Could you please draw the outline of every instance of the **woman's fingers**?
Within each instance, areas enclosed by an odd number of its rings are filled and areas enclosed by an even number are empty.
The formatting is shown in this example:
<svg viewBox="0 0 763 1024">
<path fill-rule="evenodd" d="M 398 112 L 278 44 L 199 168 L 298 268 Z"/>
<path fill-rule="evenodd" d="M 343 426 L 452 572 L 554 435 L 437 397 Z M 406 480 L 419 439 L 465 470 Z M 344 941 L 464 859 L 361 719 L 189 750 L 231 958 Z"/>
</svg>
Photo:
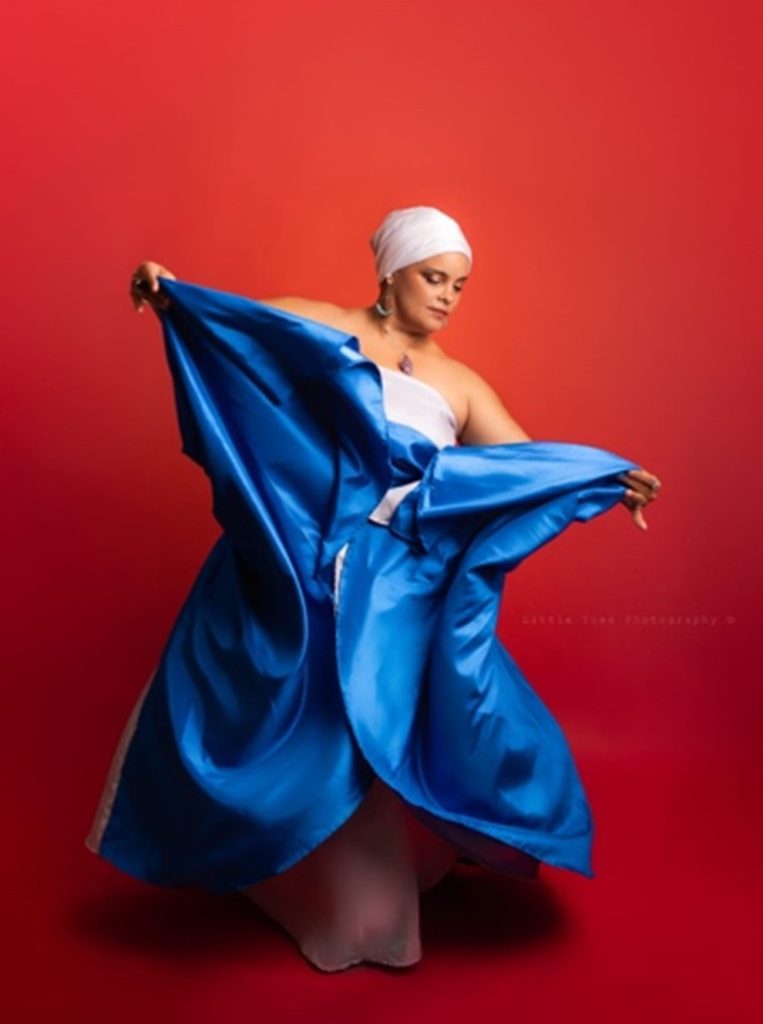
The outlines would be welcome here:
<svg viewBox="0 0 763 1024">
<path fill-rule="evenodd" d="M 642 494 L 634 490 L 628 489 L 621 500 L 633 514 L 634 521 L 641 529 L 646 530 L 647 526 L 642 510 L 645 505 L 654 498 L 649 498 Z"/>
<path fill-rule="evenodd" d="M 626 495 L 633 497 L 637 495 L 641 505 L 647 504 L 655 499 L 661 487 L 661 483 L 654 474 L 642 469 L 636 469 L 619 475 L 618 479 L 627 486 Z M 628 507 L 633 507 L 631 502 Z"/>
<path fill-rule="evenodd" d="M 633 518 L 637 526 L 638 526 L 643 530 L 647 530 L 648 526 L 644 518 L 641 508 L 636 508 L 633 513 Z"/>
<path fill-rule="evenodd" d="M 156 309 L 167 309 L 170 304 L 170 299 L 160 292 L 159 277 L 164 276 L 174 280 L 176 279 L 173 274 L 159 264 L 152 261 L 144 261 L 134 272 L 131 279 L 130 295 L 136 309 L 139 313 L 143 312 L 147 304 Z"/>
<path fill-rule="evenodd" d="M 639 468 L 640 469 L 630 470 L 618 477 L 622 482 L 637 489 L 644 494 L 656 496 L 662 485 L 658 478 L 653 474 L 643 469 Z"/>
<path fill-rule="evenodd" d="M 130 292 L 134 303 L 138 312 L 143 312 L 147 304 L 153 304 L 152 300 L 149 296 L 150 288 L 150 283 L 147 278 L 137 279 L 133 278 Z"/>
<path fill-rule="evenodd" d="M 143 263 L 136 268 L 131 277 L 130 286 L 130 297 L 138 312 L 142 312 L 145 304 L 145 301 L 142 289 L 146 278 L 146 273 L 147 265 Z"/>
<path fill-rule="evenodd" d="M 137 311 L 142 312 L 145 304 L 145 300 L 142 294 L 140 280 L 134 275 L 131 280 L 130 291 L 130 297 Z"/>
</svg>

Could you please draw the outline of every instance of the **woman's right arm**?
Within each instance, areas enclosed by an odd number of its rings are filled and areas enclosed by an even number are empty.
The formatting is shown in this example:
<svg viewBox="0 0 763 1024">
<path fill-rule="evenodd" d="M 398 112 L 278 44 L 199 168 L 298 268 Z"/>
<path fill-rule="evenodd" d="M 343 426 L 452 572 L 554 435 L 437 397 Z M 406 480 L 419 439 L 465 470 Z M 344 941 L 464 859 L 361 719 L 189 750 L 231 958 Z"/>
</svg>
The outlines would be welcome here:
<svg viewBox="0 0 763 1024">
<path fill-rule="evenodd" d="M 160 292 L 158 279 L 163 276 L 176 281 L 175 275 L 159 263 L 152 261 L 144 261 L 134 270 L 130 284 L 130 296 L 138 312 L 143 313 L 146 303 L 155 309 L 167 309 L 171 301 Z M 330 324 L 336 322 L 339 308 L 333 303 L 293 296 L 280 296 L 271 298 L 257 299 L 263 304 L 288 311 L 307 318 Z"/>
</svg>

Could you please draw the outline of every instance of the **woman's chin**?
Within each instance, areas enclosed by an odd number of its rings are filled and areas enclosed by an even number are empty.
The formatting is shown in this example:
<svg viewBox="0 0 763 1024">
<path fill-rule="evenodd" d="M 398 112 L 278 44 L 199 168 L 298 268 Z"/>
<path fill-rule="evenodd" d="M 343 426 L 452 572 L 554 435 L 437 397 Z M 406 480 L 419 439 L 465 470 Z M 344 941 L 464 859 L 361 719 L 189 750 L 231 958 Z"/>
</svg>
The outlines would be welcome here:
<svg viewBox="0 0 763 1024">
<path fill-rule="evenodd" d="M 422 329 L 428 333 L 433 333 L 443 329 L 447 324 L 449 318 L 443 317 L 433 313 L 427 313 L 425 321 L 422 322 Z"/>
</svg>

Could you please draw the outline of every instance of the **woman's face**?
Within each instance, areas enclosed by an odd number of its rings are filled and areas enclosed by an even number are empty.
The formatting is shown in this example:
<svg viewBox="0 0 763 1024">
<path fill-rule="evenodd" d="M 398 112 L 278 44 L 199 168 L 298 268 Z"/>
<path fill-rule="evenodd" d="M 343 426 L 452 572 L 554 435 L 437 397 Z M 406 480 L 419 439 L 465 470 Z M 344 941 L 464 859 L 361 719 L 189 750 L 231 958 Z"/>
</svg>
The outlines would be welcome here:
<svg viewBox="0 0 763 1024">
<path fill-rule="evenodd" d="M 451 252 L 436 255 L 395 271 L 392 286 L 394 292 L 396 318 L 402 328 L 416 332 L 431 333 L 446 326 L 459 302 L 469 272 L 469 259 L 461 252 Z"/>
</svg>

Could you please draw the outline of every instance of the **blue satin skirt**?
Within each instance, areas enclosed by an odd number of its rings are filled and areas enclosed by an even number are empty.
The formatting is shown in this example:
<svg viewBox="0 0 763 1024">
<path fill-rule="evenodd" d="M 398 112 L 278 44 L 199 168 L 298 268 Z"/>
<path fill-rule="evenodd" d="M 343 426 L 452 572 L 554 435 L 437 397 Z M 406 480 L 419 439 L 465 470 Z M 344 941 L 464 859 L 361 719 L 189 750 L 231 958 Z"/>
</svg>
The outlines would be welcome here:
<svg viewBox="0 0 763 1024">
<path fill-rule="evenodd" d="M 548 441 L 437 448 L 426 435 L 385 417 L 380 370 L 362 354 L 356 337 L 244 297 L 179 281 L 160 279 L 171 308 L 159 313 L 184 454 L 200 465 L 211 482 L 212 510 L 222 530 L 181 608 L 136 715 L 91 849 L 132 876 L 160 885 L 198 885 L 217 892 L 232 891 L 286 870 L 318 846 L 355 812 L 378 775 L 422 821 L 473 859 L 499 871 L 533 873 L 540 861 L 591 876 L 592 814 L 565 735 L 495 633 L 505 575 L 574 521 L 585 522 L 616 505 L 626 488 L 616 477 L 639 464 L 591 446 Z M 415 480 L 387 527 L 367 518 L 389 487 Z M 347 543 L 346 557 L 335 589 L 335 558 Z"/>
</svg>

